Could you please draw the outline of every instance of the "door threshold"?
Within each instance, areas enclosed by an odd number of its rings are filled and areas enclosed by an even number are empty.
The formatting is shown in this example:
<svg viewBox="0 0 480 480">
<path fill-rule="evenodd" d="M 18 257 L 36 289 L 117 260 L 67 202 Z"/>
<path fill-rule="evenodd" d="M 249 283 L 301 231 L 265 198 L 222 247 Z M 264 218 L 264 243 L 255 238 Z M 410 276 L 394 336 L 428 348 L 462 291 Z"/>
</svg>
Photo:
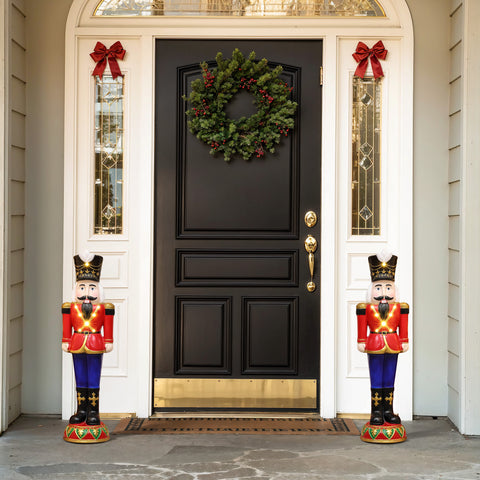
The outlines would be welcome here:
<svg viewBox="0 0 480 480">
<path fill-rule="evenodd" d="M 250 412 L 228 411 L 221 412 L 217 411 L 177 412 L 155 412 L 148 418 L 256 418 L 254 419 L 263 418 L 280 418 L 284 419 L 305 418 L 321 418 L 318 412 L 313 412 L 304 413 L 300 412 Z"/>
</svg>

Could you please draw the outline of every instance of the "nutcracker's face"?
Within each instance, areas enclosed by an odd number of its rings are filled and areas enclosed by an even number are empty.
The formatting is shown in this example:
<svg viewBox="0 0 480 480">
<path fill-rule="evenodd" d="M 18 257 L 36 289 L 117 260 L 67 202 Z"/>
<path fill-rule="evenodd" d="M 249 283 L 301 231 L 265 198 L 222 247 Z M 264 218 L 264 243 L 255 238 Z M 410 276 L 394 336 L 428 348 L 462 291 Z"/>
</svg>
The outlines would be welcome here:
<svg viewBox="0 0 480 480">
<path fill-rule="evenodd" d="M 380 280 L 373 283 L 371 289 L 371 296 L 370 301 L 374 304 L 378 304 L 381 302 L 390 302 L 395 301 L 396 296 L 396 292 L 395 283 L 389 280 Z"/>
<path fill-rule="evenodd" d="M 87 280 L 89 281 L 81 281 L 76 283 L 75 292 L 75 297 L 76 301 L 81 302 L 88 300 L 92 303 L 99 303 L 100 293 L 99 288 L 99 284 L 98 282 Z"/>
</svg>

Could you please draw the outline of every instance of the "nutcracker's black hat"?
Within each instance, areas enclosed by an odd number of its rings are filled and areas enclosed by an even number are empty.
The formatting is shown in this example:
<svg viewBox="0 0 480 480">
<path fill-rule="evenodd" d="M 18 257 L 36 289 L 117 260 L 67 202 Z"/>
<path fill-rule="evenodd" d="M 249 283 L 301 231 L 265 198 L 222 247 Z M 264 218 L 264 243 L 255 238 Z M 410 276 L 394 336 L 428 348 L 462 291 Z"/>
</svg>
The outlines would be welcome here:
<svg viewBox="0 0 480 480">
<path fill-rule="evenodd" d="M 76 281 L 78 282 L 84 280 L 89 281 L 87 280 L 98 282 L 100 281 L 100 277 L 103 260 L 103 256 L 95 255 L 92 260 L 88 261 L 84 261 L 78 254 L 74 258 L 76 274 Z"/>
<path fill-rule="evenodd" d="M 397 261 L 398 256 L 392 255 L 388 261 L 383 261 L 379 259 L 377 255 L 368 256 L 368 260 L 370 269 L 371 281 L 373 282 L 381 280 L 386 280 L 395 281 L 395 273 Z"/>
</svg>

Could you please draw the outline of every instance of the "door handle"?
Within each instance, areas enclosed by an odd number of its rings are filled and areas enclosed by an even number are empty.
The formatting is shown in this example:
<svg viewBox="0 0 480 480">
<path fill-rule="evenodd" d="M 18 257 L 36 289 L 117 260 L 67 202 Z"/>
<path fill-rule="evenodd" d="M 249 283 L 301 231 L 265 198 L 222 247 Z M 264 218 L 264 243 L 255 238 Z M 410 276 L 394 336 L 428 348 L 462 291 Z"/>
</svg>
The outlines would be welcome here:
<svg viewBox="0 0 480 480">
<path fill-rule="evenodd" d="M 315 283 L 313 282 L 314 268 L 315 261 L 314 257 L 314 253 L 317 249 L 317 241 L 312 235 L 308 235 L 304 243 L 306 252 L 308 253 L 308 263 L 310 274 L 310 280 L 307 284 L 307 291 L 311 292 L 315 291 L 316 287 Z"/>
</svg>

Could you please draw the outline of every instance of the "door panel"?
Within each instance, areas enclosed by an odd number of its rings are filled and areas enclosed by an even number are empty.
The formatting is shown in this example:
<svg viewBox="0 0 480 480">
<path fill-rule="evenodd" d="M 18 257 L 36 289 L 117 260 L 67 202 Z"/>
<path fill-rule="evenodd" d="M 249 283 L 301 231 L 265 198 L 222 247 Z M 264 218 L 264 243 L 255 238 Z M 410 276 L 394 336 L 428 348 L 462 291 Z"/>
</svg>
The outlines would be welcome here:
<svg viewBox="0 0 480 480">
<path fill-rule="evenodd" d="M 176 347 L 175 351 L 176 359 L 176 374 L 220 374 L 225 375 L 231 373 L 231 356 L 230 352 L 231 336 L 231 298 L 205 298 L 177 297 L 177 305 L 175 318 L 176 324 Z"/>
<path fill-rule="evenodd" d="M 297 375 L 298 369 L 297 334 L 298 330 L 297 317 L 297 304 L 298 298 L 244 298 L 243 303 L 242 320 L 243 342 L 244 362 L 242 374 L 272 374 Z M 266 350 L 265 345 L 271 346 Z"/>
<path fill-rule="evenodd" d="M 298 250 L 284 251 L 264 250 L 260 251 L 220 250 L 215 251 L 203 250 L 177 250 L 177 286 L 242 286 L 246 285 L 253 286 L 298 286 L 297 270 L 298 258 Z"/>
<path fill-rule="evenodd" d="M 313 276 L 318 288 L 313 292 L 307 292 L 306 285 L 310 278 L 303 241 L 308 233 L 320 238 L 320 223 L 310 229 L 302 219 L 308 209 L 320 213 L 320 169 L 321 89 L 319 82 L 322 48 L 322 41 L 158 40 L 156 47 L 156 193 L 154 374 L 156 407 L 201 408 L 299 408 L 317 409 L 318 405 L 319 351 L 319 264 Z M 214 66 L 216 53 L 221 50 L 227 58 L 236 47 L 246 55 L 254 49 L 259 59 L 267 57 L 273 66 L 284 65 L 282 79 L 293 87 L 292 98 L 299 104 L 293 134 L 283 140 L 274 153 L 246 161 L 234 157 L 229 163 L 210 155 L 209 148 L 188 131 L 182 95 L 189 95 L 191 82 L 200 76 L 199 62 L 205 60 Z M 226 108 L 231 119 L 252 114 L 252 96 L 237 94 Z M 289 396 L 288 401 L 277 401 L 283 395 Z M 242 393 L 252 398 L 245 404 Z M 190 394 L 192 401 L 185 403 Z"/>
</svg>

